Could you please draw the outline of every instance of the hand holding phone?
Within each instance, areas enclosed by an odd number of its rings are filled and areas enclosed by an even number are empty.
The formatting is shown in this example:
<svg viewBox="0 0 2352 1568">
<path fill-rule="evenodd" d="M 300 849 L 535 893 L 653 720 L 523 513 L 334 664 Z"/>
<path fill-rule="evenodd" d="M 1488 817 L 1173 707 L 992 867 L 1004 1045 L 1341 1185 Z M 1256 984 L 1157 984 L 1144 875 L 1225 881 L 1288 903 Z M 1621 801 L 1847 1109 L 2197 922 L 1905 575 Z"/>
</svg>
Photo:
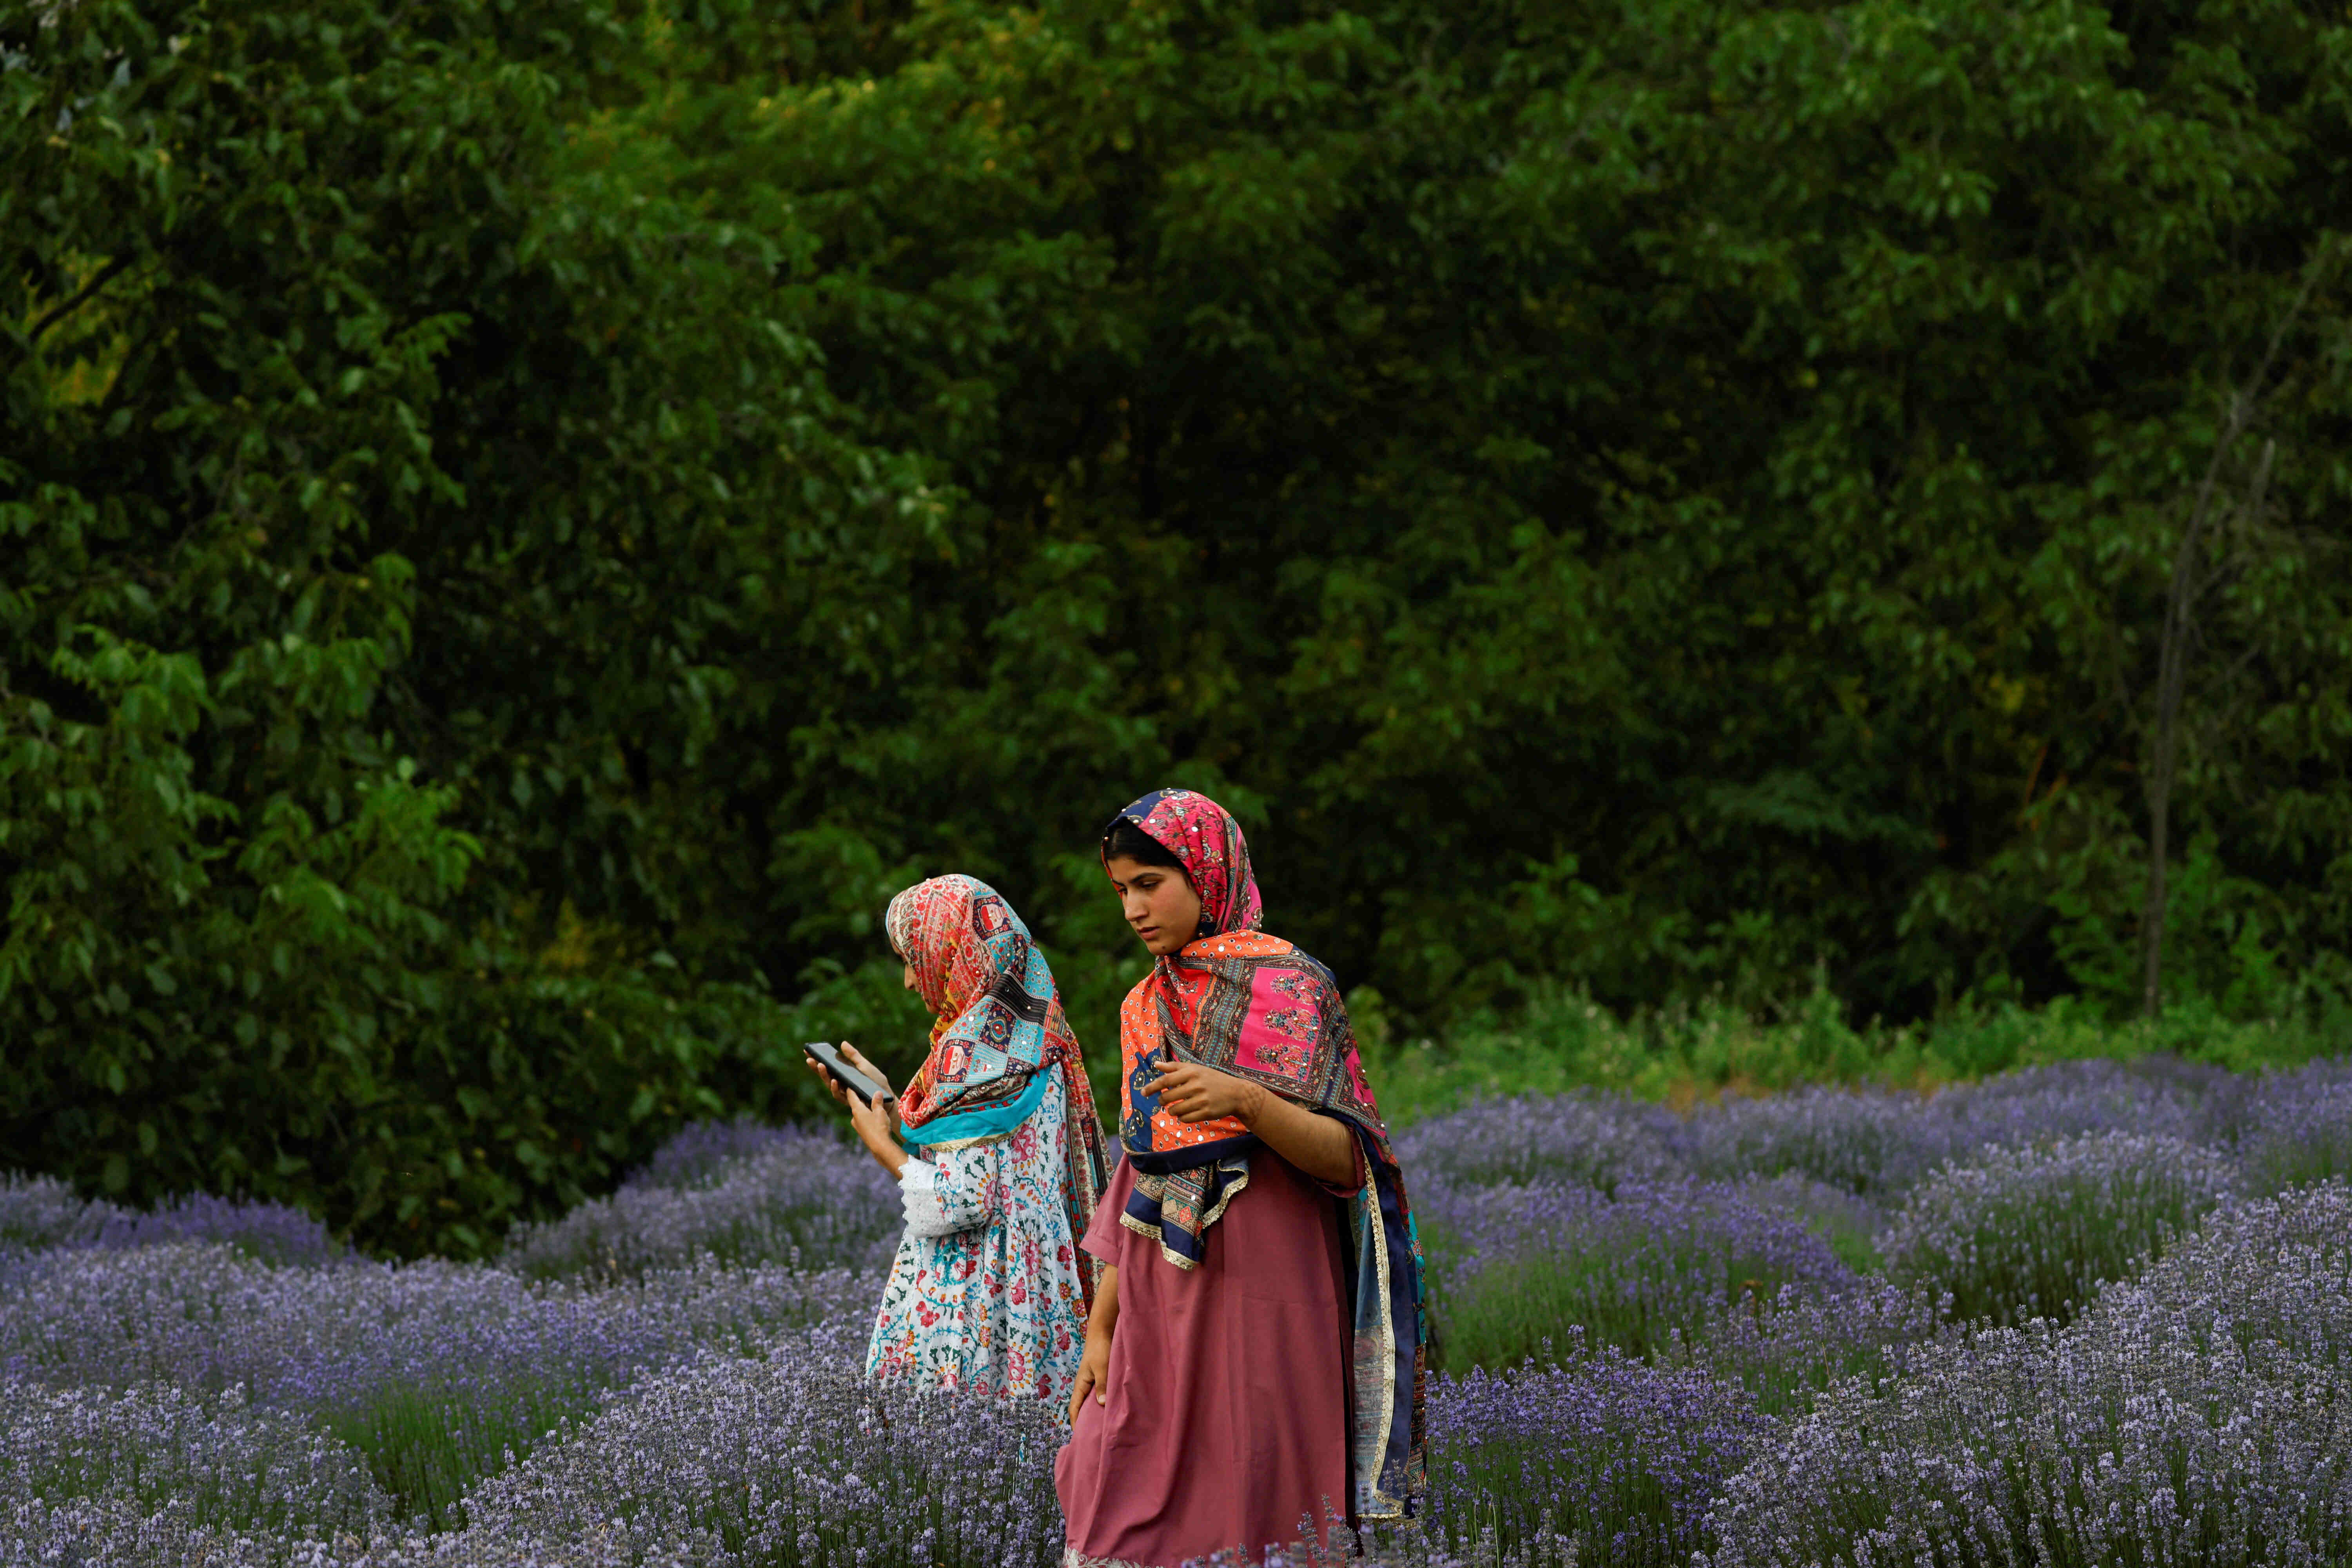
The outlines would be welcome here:
<svg viewBox="0 0 2352 1568">
<path fill-rule="evenodd" d="M 870 1107 L 879 1099 L 891 1099 L 887 1087 L 849 1063 L 832 1042 L 807 1042 L 803 1047 L 805 1055 L 817 1064 L 826 1076 Z"/>
</svg>

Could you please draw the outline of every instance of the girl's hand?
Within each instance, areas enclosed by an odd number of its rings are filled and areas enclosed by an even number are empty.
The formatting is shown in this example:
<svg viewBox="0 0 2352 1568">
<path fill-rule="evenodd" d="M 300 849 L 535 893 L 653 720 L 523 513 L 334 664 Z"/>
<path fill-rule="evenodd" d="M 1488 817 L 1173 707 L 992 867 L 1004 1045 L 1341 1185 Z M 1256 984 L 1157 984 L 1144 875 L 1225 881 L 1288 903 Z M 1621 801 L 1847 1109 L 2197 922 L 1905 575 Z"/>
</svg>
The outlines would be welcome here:
<svg viewBox="0 0 2352 1568">
<path fill-rule="evenodd" d="M 1264 1093 L 1259 1086 L 1200 1064 L 1180 1063 L 1164 1068 L 1156 1078 L 1140 1087 L 1147 1093 L 1156 1095 L 1161 1107 L 1189 1124 L 1230 1116 L 1250 1122 L 1255 1115 Z"/>
<path fill-rule="evenodd" d="M 868 1060 L 850 1043 L 844 1041 L 838 1047 L 841 1055 L 849 1065 L 860 1070 L 868 1078 L 882 1087 L 883 1098 L 895 1103 L 897 1096 L 886 1073 L 879 1068 Z"/>
<path fill-rule="evenodd" d="M 845 1060 L 884 1087 L 884 1099 L 894 1104 L 897 1097 L 885 1072 L 868 1060 L 850 1044 L 843 1042 L 838 1048 Z M 845 1088 L 814 1057 L 803 1057 L 803 1064 L 808 1071 L 818 1078 L 827 1093 L 839 1103 L 853 1107 L 856 1105 Z M 856 1110 L 853 1109 L 853 1120 L 857 1115 Z"/>
<path fill-rule="evenodd" d="M 903 1168 L 907 1156 L 897 1142 L 899 1127 L 895 1093 L 886 1074 L 845 1041 L 838 1047 L 844 1060 L 883 1087 L 885 1093 L 869 1104 L 849 1094 L 814 1058 L 805 1059 L 810 1071 L 816 1073 L 834 1099 L 846 1107 L 856 1135 L 885 1170 L 896 1177 Z"/>
<path fill-rule="evenodd" d="M 814 1057 L 803 1056 L 803 1064 L 808 1071 L 818 1078 L 821 1085 L 829 1095 L 838 1102 L 846 1105 L 849 1101 L 849 1097 L 845 1089 L 824 1067 Z"/>
<path fill-rule="evenodd" d="M 853 1127 L 862 1142 L 888 1165 L 892 1163 L 889 1155 L 900 1152 L 896 1141 L 899 1129 L 896 1100 L 878 1098 L 869 1104 L 852 1097 L 846 1101 Z"/>
<path fill-rule="evenodd" d="M 1077 1372 L 1069 1405 L 1068 1416 L 1073 1426 L 1090 1392 L 1098 1405 L 1107 1403 L 1108 1372 L 1111 1336 L 1090 1324 L 1087 1331 L 1080 1366 Z"/>
</svg>

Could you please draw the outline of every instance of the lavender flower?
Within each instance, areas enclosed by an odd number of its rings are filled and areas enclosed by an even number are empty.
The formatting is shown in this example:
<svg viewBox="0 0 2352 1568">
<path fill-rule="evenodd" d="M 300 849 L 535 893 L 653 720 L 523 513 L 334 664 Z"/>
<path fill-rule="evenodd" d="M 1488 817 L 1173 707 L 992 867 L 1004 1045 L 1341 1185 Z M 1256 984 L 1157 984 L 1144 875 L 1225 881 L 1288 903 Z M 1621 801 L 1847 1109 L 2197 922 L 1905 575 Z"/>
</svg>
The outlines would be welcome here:
<svg viewBox="0 0 2352 1568">
<path fill-rule="evenodd" d="M 682 1181 L 699 1173 L 708 1185 L 672 1186 L 643 1182 L 579 1206 L 558 1221 L 518 1226 L 509 1238 L 501 1266 L 531 1279 L 628 1279 L 656 1269 L 680 1268 L 706 1256 L 740 1266 L 805 1263 L 816 1267 L 886 1267 L 903 1227 L 903 1210 L 895 1184 L 868 1156 L 829 1136 L 804 1134 L 775 1139 L 761 1152 L 719 1158 L 699 1143 L 650 1168 Z M 710 1142 L 730 1149 L 743 1142 L 731 1132 Z"/>
<path fill-rule="evenodd" d="M 266 1262 L 324 1263 L 339 1250 L 320 1222 L 282 1204 L 235 1201 L 201 1194 L 184 1195 L 143 1213 L 122 1208 L 104 1200 L 84 1201 L 66 1184 L 51 1177 L 0 1176 L 0 1247 L 90 1247 L 119 1249 L 178 1241 L 221 1241 Z"/>
<path fill-rule="evenodd" d="M 1733 1099 L 1695 1109 L 1685 1131 L 1685 1145 L 1691 1166 L 1698 1173 L 1719 1180 L 1792 1174 L 1856 1194 L 1875 1194 L 1907 1184 L 1922 1159 L 1920 1145 L 1927 1122 L 1920 1096 L 1891 1091 L 1812 1088 L 1763 1099 Z"/>
<path fill-rule="evenodd" d="M 2192 1142 L 2209 1142 L 2233 1120 L 2243 1100 L 2243 1081 L 2228 1071 L 2159 1055 L 2126 1062 L 2089 1059 L 2059 1062 L 1948 1089 L 1931 1099 L 1929 1121 L 1944 1124 L 1945 1159 L 1989 1146 L 2037 1144 L 2094 1132 L 2127 1131 L 2168 1136 Z"/>
<path fill-rule="evenodd" d="M 682 1190 L 714 1185 L 737 1166 L 760 1156 L 777 1153 L 796 1154 L 822 1163 L 852 1152 L 833 1131 L 763 1124 L 743 1117 L 727 1121 L 699 1121 L 688 1123 L 655 1152 L 646 1165 L 630 1173 L 621 1184 L 626 1188 L 653 1187 Z"/>
<path fill-rule="evenodd" d="M 118 1387 L 155 1381 L 209 1396 L 241 1384 L 258 1405 L 301 1414 L 355 1447 L 402 1507 L 445 1520 L 473 1479 L 531 1447 L 551 1427 L 592 1408 L 602 1393 L 711 1349 L 740 1350 L 809 1321 L 857 1322 L 872 1311 L 881 1286 L 872 1276 L 709 1267 L 656 1274 L 624 1288 L 590 1290 L 530 1283 L 490 1267 L 433 1263 L 280 1269 L 256 1264 L 224 1247 L 179 1245 L 128 1252 L 53 1251 L 32 1275 L 0 1288 L 0 1370 L 58 1386 Z"/>
<path fill-rule="evenodd" d="M 1582 1092 L 1566 1095 L 1486 1100 L 1411 1128 L 1398 1136 L 1398 1155 L 1420 1184 L 1441 1182 L 1459 1185 L 1537 1183 L 1587 1186 L 1609 1194 L 1623 1182 L 1660 1182 L 1682 1174 L 1673 1146 L 1680 1131 L 1672 1112 L 1616 1095 Z"/>
<path fill-rule="evenodd" d="M 1948 1302 L 1942 1297 L 1871 1279 L 1857 1279 L 1843 1288 L 1792 1284 L 1710 1310 L 1698 1329 L 1659 1353 L 1661 1363 L 1695 1366 L 1746 1389 L 1759 1412 L 1777 1418 L 1803 1415 L 1832 1385 L 1856 1377 L 1875 1387 L 1907 1370 L 1919 1346 L 1938 1335 Z"/>
<path fill-rule="evenodd" d="M 231 1201 L 199 1194 L 178 1197 L 142 1214 L 116 1211 L 104 1216 L 93 1237 L 96 1247 L 117 1249 L 184 1241 L 218 1242 L 258 1261 L 278 1264 L 324 1264 L 338 1257 L 340 1249 L 321 1222 L 299 1210 L 276 1203 Z"/>
<path fill-rule="evenodd" d="M 81 1502 L 83 1520 L 113 1521 L 107 1532 L 119 1534 L 125 1520 L 148 1521 L 162 1513 L 178 1533 L 256 1531 L 285 1538 L 376 1530 L 389 1520 L 390 1506 L 357 1454 L 295 1419 L 247 1407 L 241 1389 L 203 1403 L 178 1390 L 142 1387 L 118 1394 L 90 1389 L 57 1390 L 16 1382 L 0 1385 L 0 1518 Z"/>
<path fill-rule="evenodd" d="M 152 1508 L 120 1498 L 30 1499 L 0 1505 L 0 1568 L 283 1568 L 293 1562 L 311 1563 L 318 1543 L 283 1536 L 258 1536 L 200 1520 L 195 1508 L 170 1500 Z"/>
<path fill-rule="evenodd" d="M 1694 1110 L 1685 1135 L 1685 1156 L 1696 1173 L 1719 1179 L 1792 1174 L 1867 1196 L 1897 1197 L 1942 1165 L 1987 1147 L 2035 1144 L 2091 1132 L 2119 1131 L 2158 1133 L 2200 1142 L 2233 1122 L 2243 1091 L 2234 1076 L 2162 1058 L 2137 1062 L 2068 1061 L 1949 1088 L 1928 1097 L 1895 1090 L 1814 1088 L 1763 1099 L 1734 1099 Z"/>
<path fill-rule="evenodd" d="M 1875 1241 L 1887 1226 L 1891 1213 L 1878 1202 L 1841 1187 L 1793 1173 L 1767 1177 L 1751 1177 L 1734 1184 L 1741 1199 L 1759 1208 L 1789 1216 L 1826 1240 L 1838 1258 L 1858 1272 L 1879 1272 L 1884 1266 Z"/>
<path fill-rule="evenodd" d="M 465 1539 L 504 1554 L 564 1561 L 577 1542 L 604 1542 L 629 1552 L 678 1551 L 698 1562 L 811 1568 L 856 1563 L 1045 1568 L 1060 1561 L 1064 1535 L 1053 1489 L 1053 1461 L 1066 1436 L 1058 1412 L 1037 1401 L 970 1399 L 951 1394 L 877 1387 L 860 1377 L 864 1336 L 837 1329 L 777 1341 L 765 1358 L 710 1360 L 646 1382 L 467 1499 Z"/>
<path fill-rule="evenodd" d="M 1685 1183 L 1621 1185 L 1613 1200 L 1585 1187 L 1505 1185 L 1464 1192 L 1442 1187 L 1431 1213 L 1436 1249 L 1436 1307 L 1452 1365 L 1508 1366 L 1580 1329 L 1595 1342 L 1643 1357 L 1705 1335 L 1726 1310 L 1801 1282 L 1844 1289 L 1854 1278 L 1825 1241 L 1791 1217 L 1751 1204 L 1733 1186 Z"/>
<path fill-rule="evenodd" d="M 1328 1517 L 1322 1530 L 1302 1528 L 1302 1536 L 1289 1544 L 1259 1554 L 1225 1551 L 1186 1563 L 1182 1568 L 1572 1568 L 1579 1557 L 1574 1539 L 1540 1527 L 1517 1551 L 1504 1552 L 1491 1528 L 1460 1549 L 1433 1536 L 1415 1523 L 1388 1531 L 1370 1526 L 1359 1532 Z"/>
<path fill-rule="evenodd" d="M 1354 1548 L 1343 1526 L 1217 1568 L 1556 1568 L 1575 1558 L 1600 1563 L 2318 1563 L 2352 1560 L 2352 1453 L 2339 1413 L 2352 1406 L 2352 1193 L 2335 1181 L 2253 1203 L 2223 1198 L 2237 1169 L 2264 1190 L 2352 1165 L 2352 1063 L 2255 1081 L 2158 1060 L 2062 1064 L 1927 1095 L 1822 1090 L 1671 1113 L 1603 1094 L 1488 1101 L 1404 1132 L 1450 1366 L 1431 1386 L 1432 1490 L 1424 1531 Z M 736 1123 L 689 1126 L 611 1197 L 514 1236 L 500 1266 L 384 1265 L 338 1256 L 322 1229 L 292 1210 L 191 1198 L 136 1215 L 38 1177 L 0 1184 L 0 1568 L 467 1568 L 1052 1563 L 1060 1552 L 1050 1468 L 1063 1432 L 1048 1409 L 866 1384 L 861 1352 L 899 1214 L 891 1184 L 836 1136 Z M 2074 1321 L 1990 1327 L 2055 1310 Z"/>
<path fill-rule="evenodd" d="M 109 1204 L 89 1202 L 79 1197 L 68 1184 L 51 1177 L 9 1173 L 0 1176 L 0 1248 L 31 1248 L 86 1243 L 93 1239 L 108 1218 L 121 1212 Z"/>
<path fill-rule="evenodd" d="M 1430 1398 L 1431 1534 L 1456 1552 L 1489 1536 L 1504 1552 L 1547 1563 L 1562 1561 L 1559 1546 L 1573 1542 L 1576 1560 L 1595 1564 L 1680 1564 L 1700 1543 L 1709 1499 L 1772 1429 L 1740 1388 L 1697 1369 L 1661 1369 L 1606 1351 L 1570 1354 L 1559 1363 L 1440 1379 Z"/>
<path fill-rule="evenodd" d="M 1993 1148 L 1971 1163 L 1948 1165 L 1913 1193 L 1882 1243 L 1890 1279 L 1948 1293 L 1957 1317 L 2014 1325 L 2040 1316 L 2064 1320 L 2087 1302 L 2101 1281 L 2124 1278 L 2143 1256 L 2158 1250 L 2221 1202 L 2231 1187 L 2231 1172 L 2222 1156 L 2173 1138 L 2108 1132 L 2065 1140 L 2043 1149 Z"/>
<path fill-rule="evenodd" d="M 2134 1283 L 2109 1288 L 2073 1325 L 1998 1329 L 1921 1349 L 1910 1373 L 1880 1391 L 1843 1384 L 1726 1487 L 1712 1517 L 1719 1544 L 1699 1561 L 1715 1568 L 1909 1563 L 2126 1563 L 2205 1568 L 2342 1562 L 2352 1556 L 2352 1449 L 2342 1441 L 2342 1410 L 2352 1382 L 2352 1194 L 2336 1184 L 2228 1209 Z"/>
<path fill-rule="evenodd" d="M 2239 1145 L 2242 1169 L 2248 1190 L 2270 1194 L 2292 1185 L 2352 1175 L 2352 1060 L 2324 1061 L 2264 1079 L 2252 1092 Z"/>
</svg>

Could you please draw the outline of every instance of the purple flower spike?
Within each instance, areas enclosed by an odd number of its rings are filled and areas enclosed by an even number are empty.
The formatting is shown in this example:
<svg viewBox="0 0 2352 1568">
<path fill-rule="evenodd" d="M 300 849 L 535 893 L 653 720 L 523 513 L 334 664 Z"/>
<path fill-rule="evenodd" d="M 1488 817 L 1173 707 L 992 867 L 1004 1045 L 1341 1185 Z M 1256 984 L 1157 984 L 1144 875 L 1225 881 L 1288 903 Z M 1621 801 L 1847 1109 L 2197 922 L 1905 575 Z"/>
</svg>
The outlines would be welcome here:
<svg viewBox="0 0 2352 1568">
<path fill-rule="evenodd" d="M 1949 1164 L 1913 1193 L 1882 1243 L 1891 1279 L 1949 1294 L 1954 1317 L 2016 1326 L 2041 1316 L 2063 1321 L 2083 1308 L 2104 1281 L 2122 1279 L 2194 1225 L 2230 1193 L 2234 1173 L 2221 1154 L 2168 1137 L 2106 1131 L 2063 1141 L 2043 1148 L 1994 1148 L 1969 1163 Z"/>
<path fill-rule="evenodd" d="M 656 1270 L 686 1267 L 705 1257 L 740 1266 L 782 1264 L 861 1268 L 887 1267 L 903 1226 L 903 1208 L 896 1184 L 864 1152 L 832 1135 L 732 1124 L 691 1125 L 614 1196 L 583 1204 L 558 1221 L 518 1226 L 509 1238 L 501 1266 L 528 1278 L 628 1280 Z"/>
<path fill-rule="evenodd" d="M 1726 1485 L 1711 1518 L 1717 1545 L 1694 1561 L 1709 1568 L 1863 1568 L 1899 1563 L 2128 1563 L 2221 1568 L 2352 1562 L 2352 1449 L 2341 1440 L 2341 1404 L 2352 1381 L 2352 1193 L 2335 1183 L 2225 1209 L 2134 1283 L 2111 1286 L 2071 1325 L 1991 1330 L 1920 1349 L 1906 1376 L 1883 1388 L 1843 1384 Z"/>
</svg>

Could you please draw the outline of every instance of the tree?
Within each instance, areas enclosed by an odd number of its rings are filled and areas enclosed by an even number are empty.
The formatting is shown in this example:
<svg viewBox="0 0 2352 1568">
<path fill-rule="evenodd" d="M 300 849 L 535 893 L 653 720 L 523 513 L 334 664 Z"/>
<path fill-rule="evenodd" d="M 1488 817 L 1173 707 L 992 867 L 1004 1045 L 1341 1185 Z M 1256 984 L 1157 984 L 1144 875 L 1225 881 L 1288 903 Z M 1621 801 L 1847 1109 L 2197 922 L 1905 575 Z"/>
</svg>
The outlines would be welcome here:
<svg viewBox="0 0 2352 1568">
<path fill-rule="evenodd" d="M 2266 406 L 2279 393 L 2280 353 L 2296 330 L 2315 289 L 2332 271 L 2343 247 L 2332 238 L 2322 243 L 2298 289 L 2243 384 L 2225 387 L 2212 451 L 2177 546 L 2166 594 L 2154 697 L 2153 738 L 2145 786 L 2149 823 L 2147 890 L 2140 917 L 2144 1016 L 2155 1017 L 2162 1008 L 2161 968 L 2167 905 L 2167 879 L 2170 796 L 2178 773 L 2180 714 L 2189 663 L 2200 641 L 2200 604 L 2223 575 L 2243 569 L 2248 554 L 2276 555 L 2283 551 L 2307 549 L 2307 541 L 2263 526 L 2263 503 L 2278 450 L 2275 437 L 2265 441 L 2236 496 L 2221 495 L 2217 484 L 2240 443 L 2258 434 Z M 2209 559 L 2208 529 L 2226 520 L 2237 523 L 2229 555 L 2219 561 Z"/>
<path fill-rule="evenodd" d="M 1423 1031 L 1557 984 L 1632 1010 L 1712 994 L 1767 1008 L 1825 976 L 1850 1009 L 1907 1018 L 1994 996 L 2140 1002 L 2155 672 L 2183 523 L 2214 444 L 2212 344 L 2267 336 L 2347 178 L 2346 26 L 2284 0 L 2115 13 L 1909 0 L 1831 5 L 1201 6 L 1179 0 L 831 6 L 130 6 L 96 0 L 5 23 L 0 137 L 6 426 L 0 433 L 1 1137 L 26 1160 L 127 1195 L 228 1186 L 310 1202 L 373 1246 L 466 1250 L 612 1179 L 682 1116 L 736 1107 L 792 1113 L 800 1031 L 860 1039 L 902 1068 L 922 1046 L 877 919 L 898 886 L 950 868 L 995 882 L 1040 931 L 1099 1068 L 1139 962 L 1100 885 L 1094 835 L 1126 798 L 1172 781 L 1216 790 L 1251 829 L 1275 924 Z M 2352 583 L 2315 567 L 2344 511 L 2345 388 L 2332 366 L 2343 301 L 2320 286 L 2250 440 L 2228 442 L 2180 616 L 2163 922 L 2166 984 L 2259 1015 L 2352 976 Z M 2275 441 L 2258 512 L 2229 500 Z"/>
</svg>

